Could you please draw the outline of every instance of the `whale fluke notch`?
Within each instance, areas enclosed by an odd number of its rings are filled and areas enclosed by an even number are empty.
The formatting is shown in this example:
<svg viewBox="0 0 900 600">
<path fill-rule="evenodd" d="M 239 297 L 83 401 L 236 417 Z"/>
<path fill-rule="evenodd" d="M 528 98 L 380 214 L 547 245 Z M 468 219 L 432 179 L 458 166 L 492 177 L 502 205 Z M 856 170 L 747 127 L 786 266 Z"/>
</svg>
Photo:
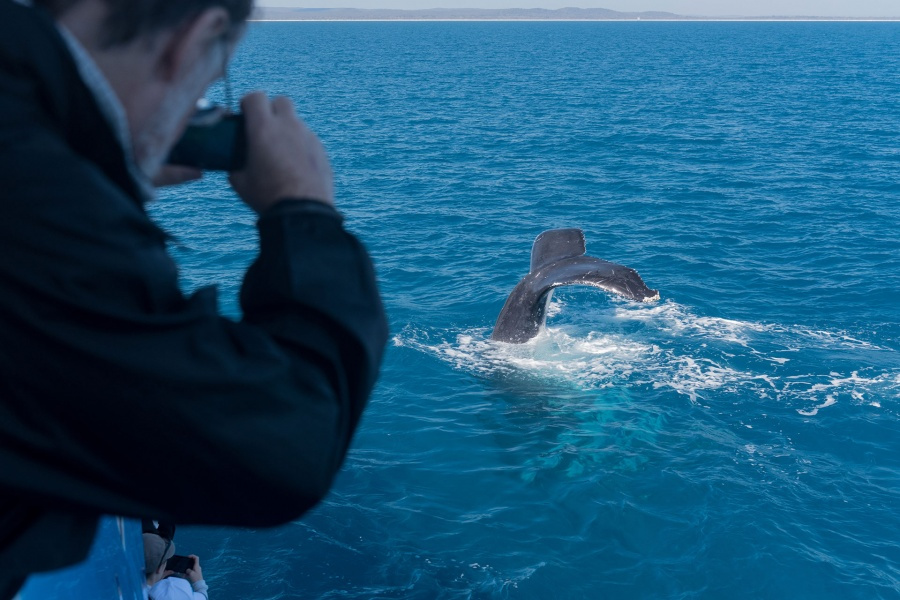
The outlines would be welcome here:
<svg viewBox="0 0 900 600">
<path fill-rule="evenodd" d="M 635 270 L 618 264 L 585 255 L 586 249 L 584 234 L 579 228 L 547 230 L 535 238 L 532 250 L 530 272 L 517 285 L 510 294 L 496 322 L 490 339 L 512 343 L 524 343 L 538 334 L 546 319 L 546 309 L 554 288 L 569 285 L 585 285 L 597 287 L 635 301 L 647 301 L 659 298 L 658 290 L 649 289 Z"/>
</svg>

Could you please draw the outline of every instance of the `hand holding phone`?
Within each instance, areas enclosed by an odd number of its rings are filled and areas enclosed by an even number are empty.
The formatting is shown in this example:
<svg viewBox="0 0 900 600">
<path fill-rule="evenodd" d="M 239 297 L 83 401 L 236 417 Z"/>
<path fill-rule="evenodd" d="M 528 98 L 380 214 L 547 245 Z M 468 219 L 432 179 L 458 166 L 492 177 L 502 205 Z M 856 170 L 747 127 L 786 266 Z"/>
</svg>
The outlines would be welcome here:
<svg viewBox="0 0 900 600">
<path fill-rule="evenodd" d="M 188 580 L 193 584 L 199 581 L 203 580 L 203 576 L 202 569 L 200 565 L 200 561 L 197 555 L 192 554 L 188 557 L 194 560 L 194 565 L 190 568 L 186 574 Z"/>
</svg>

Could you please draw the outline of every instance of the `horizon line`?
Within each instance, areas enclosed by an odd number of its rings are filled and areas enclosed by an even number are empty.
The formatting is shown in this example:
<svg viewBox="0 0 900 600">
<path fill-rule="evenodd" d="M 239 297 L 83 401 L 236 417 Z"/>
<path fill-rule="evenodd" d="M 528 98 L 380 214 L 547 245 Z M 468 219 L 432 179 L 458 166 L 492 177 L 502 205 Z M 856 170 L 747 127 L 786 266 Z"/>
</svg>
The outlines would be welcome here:
<svg viewBox="0 0 900 600">
<path fill-rule="evenodd" d="M 483 21 L 503 20 L 516 21 L 526 20 L 545 21 L 635 21 L 641 20 L 662 21 L 788 21 L 885 22 L 900 21 L 900 14 L 893 16 L 866 16 L 788 15 L 781 14 L 751 16 L 745 15 L 685 15 L 658 10 L 636 11 L 621 11 L 596 7 L 584 8 L 573 6 L 558 8 L 479 8 L 473 7 L 451 8 L 440 7 L 424 8 L 368 8 L 346 7 L 257 6 L 255 11 L 288 11 L 300 14 L 310 14 L 320 12 L 335 12 L 348 11 L 368 13 L 388 12 L 403 13 L 466 12 L 480 13 L 491 12 L 495 13 L 510 12 L 549 12 L 580 11 L 589 12 L 600 11 L 629 16 L 617 17 L 575 18 L 571 19 L 513 18 L 505 19 L 501 17 L 469 18 L 449 18 L 405 19 L 409 20 L 448 21 L 466 20 Z M 319 21 L 348 20 L 371 21 L 381 20 L 386 21 L 401 20 L 392 18 L 380 19 L 350 19 L 346 18 L 334 19 L 279 19 L 251 18 L 250 21 L 269 21 L 273 20 L 288 21 L 300 20 Z M 646 19 L 641 18 L 642 15 L 655 15 Z"/>
<path fill-rule="evenodd" d="M 647 23 L 660 22 L 831 22 L 836 23 L 883 22 L 887 23 L 900 22 L 900 17 L 799 17 L 795 18 L 785 17 L 737 17 L 733 18 L 721 17 L 688 17 L 684 18 L 624 19 L 611 18 L 605 19 L 535 19 L 521 18 L 517 19 L 499 18 L 490 18 L 478 19 L 474 18 L 416 19 L 354 19 L 342 18 L 320 19 L 279 19 L 255 18 L 247 19 L 248 22 L 364 22 L 535 22 L 641 22 Z"/>
</svg>

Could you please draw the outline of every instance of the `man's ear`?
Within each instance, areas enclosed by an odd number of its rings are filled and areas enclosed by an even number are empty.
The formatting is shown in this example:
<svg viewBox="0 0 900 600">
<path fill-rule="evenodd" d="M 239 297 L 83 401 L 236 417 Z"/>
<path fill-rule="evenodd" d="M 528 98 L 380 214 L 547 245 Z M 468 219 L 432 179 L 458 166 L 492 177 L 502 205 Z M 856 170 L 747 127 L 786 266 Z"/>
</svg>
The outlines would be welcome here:
<svg viewBox="0 0 900 600">
<path fill-rule="evenodd" d="M 212 47 L 222 42 L 231 25 L 230 17 L 223 7 L 213 7 L 203 11 L 167 35 L 160 35 L 162 46 L 159 50 L 156 70 L 159 76 L 169 84 L 192 72 L 199 61 L 207 60 Z M 223 57 L 221 66 L 224 67 L 225 61 Z"/>
</svg>

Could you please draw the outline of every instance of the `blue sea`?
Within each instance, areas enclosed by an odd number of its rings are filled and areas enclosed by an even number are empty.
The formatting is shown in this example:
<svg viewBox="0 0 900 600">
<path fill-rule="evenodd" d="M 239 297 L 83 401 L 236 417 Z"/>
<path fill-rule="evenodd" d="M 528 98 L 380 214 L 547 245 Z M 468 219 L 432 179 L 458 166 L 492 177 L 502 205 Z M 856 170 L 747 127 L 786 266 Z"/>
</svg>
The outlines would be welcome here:
<svg viewBox="0 0 900 600">
<path fill-rule="evenodd" d="M 894 23 L 480 22 L 253 23 L 229 73 L 238 95 L 257 89 L 290 96 L 333 158 L 339 207 L 374 258 L 392 329 L 383 371 L 346 462 L 328 499 L 297 522 L 270 531 L 180 527 L 178 552 L 199 554 L 213 600 L 364 599 L 899 598 L 900 588 L 900 24 Z M 163 193 L 151 213 L 172 235 L 185 291 L 218 284 L 224 313 L 238 319 L 237 290 L 257 247 L 254 216 L 238 202 L 221 174 Z M 661 299 L 639 305 L 584 286 L 556 290 L 545 331 L 524 346 L 492 342 L 489 332 L 509 292 L 528 271 L 532 240 L 544 229 L 583 228 L 588 254 L 635 268 Z M 226 100 L 220 83 L 209 97 Z"/>
</svg>

